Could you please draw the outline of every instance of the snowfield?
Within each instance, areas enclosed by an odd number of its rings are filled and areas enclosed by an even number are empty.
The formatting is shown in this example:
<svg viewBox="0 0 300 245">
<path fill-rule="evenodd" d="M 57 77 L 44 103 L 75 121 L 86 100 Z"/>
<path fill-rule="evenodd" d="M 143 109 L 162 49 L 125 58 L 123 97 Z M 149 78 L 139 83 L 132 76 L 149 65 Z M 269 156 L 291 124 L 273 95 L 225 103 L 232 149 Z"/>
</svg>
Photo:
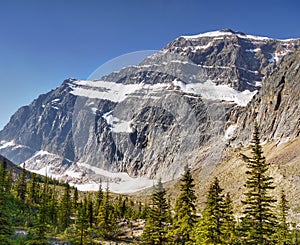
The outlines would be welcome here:
<svg viewBox="0 0 300 245">
<path fill-rule="evenodd" d="M 93 99 L 98 98 L 98 99 L 109 100 L 115 102 L 120 102 L 131 96 L 136 96 L 147 99 L 148 98 L 159 98 L 154 96 L 159 92 L 162 92 L 166 90 L 170 91 L 171 89 L 178 90 L 178 89 L 185 93 L 190 94 L 199 95 L 208 100 L 222 100 L 236 103 L 241 106 L 246 106 L 248 103 L 257 92 L 257 91 L 250 92 L 248 89 L 242 92 L 236 90 L 226 85 L 217 85 L 209 80 L 203 83 L 184 83 L 176 79 L 171 83 L 161 83 L 152 85 L 140 83 L 141 84 L 121 84 L 113 82 L 101 81 L 77 81 L 69 85 L 72 89 L 71 93 L 77 96 L 85 97 Z M 116 132 L 130 132 L 130 122 L 125 122 L 115 118 L 110 118 L 113 116 L 108 113 L 104 117 Z"/>
</svg>

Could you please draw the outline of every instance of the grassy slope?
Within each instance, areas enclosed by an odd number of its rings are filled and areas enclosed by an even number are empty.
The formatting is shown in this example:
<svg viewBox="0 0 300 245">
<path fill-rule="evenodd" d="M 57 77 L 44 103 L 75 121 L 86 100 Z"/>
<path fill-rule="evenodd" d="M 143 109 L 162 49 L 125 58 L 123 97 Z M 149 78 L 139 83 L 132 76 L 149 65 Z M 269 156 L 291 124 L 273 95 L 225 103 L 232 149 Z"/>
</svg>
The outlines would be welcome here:
<svg viewBox="0 0 300 245">
<path fill-rule="evenodd" d="M 291 209 L 291 219 L 297 219 L 300 223 L 300 139 L 299 137 L 291 142 L 281 144 L 276 147 L 276 142 L 270 142 L 264 145 L 263 146 L 264 155 L 268 163 L 270 163 L 270 173 L 273 178 L 274 176 L 274 184 L 276 187 L 272 194 L 274 197 L 278 198 L 282 189 L 285 190 Z M 230 149 L 224 154 L 227 156 L 225 161 L 222 162 L 215 167 L 210 174 L 203 178 L 203 174 L 200 169 L 196 169 L 193 173 L 195 179 L 197 199 L 197 205 L 200 212 L 204 207 L 208 189 L 215 177 L 219 178 L 221 187 L 224 189 L 224 193 L 230 192 L 233 202 L 235 211 L 238 213 L 241 207 L 241 201 L 246 188 L 244 187 L 246 176 L 246 164 L 243 159 L 243 155 L 250 156 L 251 152 L 249 148 L 237 149 Z M 179 184 L 177 180 L 165 183 L 165 187 L 170 198 L 173 204 L 179 193 Z M 140 200 L 147 200 L 151 194 L 151 188 L 135 194 Z"/>
</svg>

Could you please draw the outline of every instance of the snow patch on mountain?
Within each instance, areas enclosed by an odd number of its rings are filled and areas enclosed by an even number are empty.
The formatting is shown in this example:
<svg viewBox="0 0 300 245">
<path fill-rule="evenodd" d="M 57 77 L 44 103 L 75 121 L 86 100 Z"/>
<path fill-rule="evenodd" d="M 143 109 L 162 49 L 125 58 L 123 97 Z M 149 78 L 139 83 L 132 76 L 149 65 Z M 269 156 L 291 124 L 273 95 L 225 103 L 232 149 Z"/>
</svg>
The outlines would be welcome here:
<svg viewBox="0 0 300 245">
<path fill-rule="evenodd" d="M 119 102 L 123 101 L 128 97 L 133 95 L 138 92 L 144 95 L 148 95 L 164 89 L 167 85 L 163 83 L 159 83 L 153 85 L 141 83 L 137 84 L 124 84 L 112 82 L 102 81 L 84 81 L 80 80 L 73 83 L 69 85 L 72 89 L 71 93 L 77 96 L 81 96 L 91 98 L 100 98 L 104 100 L 109 100 L 115 102 Z"/>
<path fill-rule="evenodd" d="M 251 91 L 247 90 L 240 92 L 232 88 L 227 85 L 217 85 L 211 81 L 208 81 L 204 83 L 193 83 L 184 85 L 183 83 L 179 84 L 181 90 L 187 93 L 195 94 L 200 95 L 205 99 L 212 100 L 222 100 L 226 101 L 233 102 L 241 106 L 246 106 L 248 103 L 257 92 L 258 91 L 249 92 Z M 178 84 L 177 80 L 174 84 Z"/>
<path fill-rule="evenodd" d="M 270 40 L 270 38 L 266 37 L 255 36 L 251 35 L 247 35 L 240 33 L 235 33 L 229 30 L 227 31 L 222 30 L 220 31 L 216 31 L 208 32 L 200 34 L 187 36 L 181 36 L 182 38 L 189 39 L 196 39 L 206 37 L 216 37 L 233 36 L 237 36 L 240 38 L 257 40 L 261 41 Z"/>
<path fill-rule="evenodd" d="M 85 163 L 77 163 L 78 166 L 90 170 L 96 174 L 106 177 L 112 180 L 113 181 L 103 181 L 104 185 L 108 184 L 110 191 L 118 193 L 129 193 L 138 191 L 152 186 L 156 183 L 153 179 L 143 178 L 136 178 L 130 177 L 127 173 L 123 172 L 112 172 L 105 170 L 92 166 L 89 165 Z M 81 184 L 73 183 L 71 182 L 70 184 L 77 187 L 78 189 L 82 191 L 91 190 L 95 191 L 99 189 L 99 183 L 89 183 Z"/>
<path fill-rule="evenodd" d="M 125 121 L 118 118 L 114 116 L 112 111 L 106 113 L 102 116 L 111 127 L 112 131 L 116 133 L 120 133 L 122 132 L 129 133 L 133 132 L 133 131 L 131 127 L 131 121 Z"/>
<path fill-rule="evenodd" d="M 99 81 L 78 81 L 69 85 L 72 89 L 71 93 L 75 95 L 91 98 L 106 99 L 115 102 L 119 102 L 124 100 L 130 96 L 136 96 L 147 99 L 149 96 L 155 98 L 154 95 L 159 92 L 167 90 L 178 89 L 185 93 L 193 94 L 202 96 L 204 99 L 229 101 L 245 107 L 251 99 L 256 93 L 257 91 L 250 92 L 248 89 L 242 92 L 236 90 L 226 85 L 217 85 L 210 80 L 209 80 L 204 83 L 185 83 L 177 79 L 175 79 L 172 84 L 166 83 L 160 83 L 152 85 L 140 83 L 141 84 L 121 84 L 113 82 Z M 130 126 L 130 122 L 121 120 L 117 118 L 113 117 L 111 113 L 108 113 L 103 116 L 108 123 L 117 132 L 131 132 Z"/>
</svg>

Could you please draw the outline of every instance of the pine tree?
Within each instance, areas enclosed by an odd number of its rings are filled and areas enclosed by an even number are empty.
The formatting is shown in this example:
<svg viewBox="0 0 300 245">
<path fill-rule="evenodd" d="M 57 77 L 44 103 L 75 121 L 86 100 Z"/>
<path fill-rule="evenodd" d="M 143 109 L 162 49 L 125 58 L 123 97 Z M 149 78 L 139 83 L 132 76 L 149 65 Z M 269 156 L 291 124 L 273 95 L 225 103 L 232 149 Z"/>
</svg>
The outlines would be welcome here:
<svg viewBox="0 0 300 245">
<path fill-rule="evenodd" d="M 87 201 L 87 213 L 89 228 L 91 229 L 93 228 L 94 220 L 94 212 L 92 199 L 90 195 L 89 194 Z"/>
<path fill-rule="evenodd" d="M 181 244 L 185 244 L 192 241 L 191 233 L 196 223 L 196 211 L 195 204 L 196 198 L 194 188 L 194 181 L 191 175 L 189 167 L 185 167 L 184 173 L 180 181 L 180 194 L 176 202 L 175 208 L 174 227 L 172 234 L 175 243 Z"/>
<path fill-rule="evenodd" d="M 219 186 L 219 181 L 216 177 L 214 181 L 210 186 L 207 197 L 206 206 L 202 216 L 202 218 L 196 229 L 196 239 L 197 243 L 201 244 L 221 244 L 223 239 L 222 238 L 222 232 L 224 219 L 223 214 L 224 209 L 223 208 L 224 196 L 222 193 L 223 189 Z"/>
<path fill-rule="evenodd" d="M 279 222 L 277 230 L 277 235 L 278 239 L 277 243 L 283 245 L 290 244 L 289 229 L 289 225 L 287 221 L 289 207 L 288 202 L 286 198 L 285 192 L 282 189 L 281 193 L 278 208 L 279 213 L 278 216 L 278 220 Z"/>
<path fill-rule="evenodd" d="M 146 225 L 144 231 L 142 235 L 143 244 L 153 244 L 158 245 L 167 244 L 166 234 L 167 234 L 168 209 L 166 197 L 166 192 L 162 184 L 161 180 L 159 180 L 157 185 L 154 187 L 154 191 L 152 195 L 152 204 L 150 210 L 149 217 L 147 218 Z"/>
<path fill-rule="evenodd" d="M 232 202 L 229 192 L 225 196 L 225 198 L 223 206 L 223 218 L 222 235 L 222 239 L 224 244 L 236 244 L 237 237 L 236 236 L 236 222 L 234 216 Z"/>
<path fill-rule="evenodd" d="M 27 189 L 26 176 L 25 163 L 24 165 L 17 181 L 16 186 L 17 191 L 17 195 L 22 203 L 24 204 L 26 200 L 26 193 Z"/>
<path fill-rule="evenodd" d="M 0 241 L 4 244 L 10 244 L 10 238 L 13 233 L 13 227 L 11 215 L 11 211 L 10 206 L 13 201 L 13 197 L 8 187 L 12 184 L 7 182 L 12 180 L 7 176 L 7 172 L 6 168 L 7 166 L 5 160 L 4 161 L 0 163 Z"/>
<path fill-rule="evenodd" d="M 251 143 L 252 156 L 249 159 L 247 165 L 248 169 L 246 173 L 248 177 L 245 185 L 248 191 L 244 194 L 246 198 L 242 202 L 244 208 L 243 212 L 244 216 L 242 219 L 242 231 L 243 239 L 245 244 L 255 244 L 259 245 L 266 244 L 273 244 L 272 237 L 275 231 L 275 216 L 273 210 L 273 204 L 275 201 L 269 194 L 270 190 L 274 189 L 273 184 L 273 178 L 269 176 L 267 172 L 269 167 L 265 160 L 260 142 L 258 125 L 255 124 L 253 136 Z"/>
<path fill-rule="evenodd" d="M 79 234 L 79 241 L 78 241 L 80 245 L 81 245 L 85 244 L 86 234 L 86 230 L 88 227 L 87 217 L 87 213 L 86 206 L 85 207 L 84 203 L 80 202 L 78 206 L 76 218 L 76 227 L 78 231 L 77 234 Z"/>
<path fill-rule="evenodd" d="M 71 200 L 70 187 L 68 183 L 66 183 L 65 186 L 64 191 L 60 204 L 60 218 L 59 220 L 61 229 L 64 230 L 71 224 L 71 215 L 72 205 Z"/>
<path fill-rule="evenodd" d="M 78 202 L 79 198 L 78 190 L 75 186 L 75 188 L 73 196 L 73 208 L 75 212 L 78 206 Z"/>
<path fill-rule="evenodd" d="M 37 184 L 36 175 L 37 174 L 33 173 L 32 172 L 31 177 L 29 184 L 29 189 L 28 194 L 27 203 L 31 205 L 34 205 L 38 203 L 38 188 Z"/>
<path fill-rule="evenodd" d="M 116 214 L 114 211 L 113 205 L 111 203 L 109 192 L 109 187 L 107 183 L 107 185 L 104 199 L 101 206 L 100 205 L 99 211 L 97 217 L 97 232 L 99 236 L 105 239 L 112 239 L 116 237 L 119 233 L 118 227 L 117 224 L 117 219 Z"/>
<path fill-rule="evenodd" d="M 98 212 L 100 207 L 101 207 L 101 206 L 103 202 L 104 197 L 102 187 L 102 183 L 100 180 L 99 188 L 97 193 L 96 202 L 96 209 L 95 207 L 96 212 Z"/>
<path fill-rule="evenodd" d="M 54 189 L 55 190 L 51 190 L 50 196 L 49 207 L 49 219 L 51 224 L 54 229 L 57 227 L 58 211 L 58 203 L 57 199 L 56 190 Z"/>
<path fill-rule="evenodd" d="M 48 210 L 49 194 L 49 186 L 47 178 L 44 178 L 44 182 L 43 189 L 41 196 L 40 204 L 38 206 L 38 212 L 37 219 L 34 223 L 34 225 L 29 231 L 28 239 L 27 243 L 30 244 L 48 244 L 46 235 L 48 227 L 48 214 L 49 208 Z"/>
</svg>

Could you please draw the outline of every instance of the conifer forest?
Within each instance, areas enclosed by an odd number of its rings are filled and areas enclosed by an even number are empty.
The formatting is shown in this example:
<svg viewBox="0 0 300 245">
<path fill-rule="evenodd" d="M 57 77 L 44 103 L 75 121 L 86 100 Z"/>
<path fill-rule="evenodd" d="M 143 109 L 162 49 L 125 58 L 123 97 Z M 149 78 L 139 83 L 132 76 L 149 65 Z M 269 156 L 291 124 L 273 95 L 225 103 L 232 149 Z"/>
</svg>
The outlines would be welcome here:
<svg viewBox="0 0 300 245">
<path fill-rule="evenodd" d="M 239 212 L 234 211 L 232 198 L 230 193 L 225 193 L 217 177 L 212 182 L 206 196 L 205 208 L 201 209 L 196 205 L 197 195 L 193 175 L 188 165 L 179 181 L 178 196 L 174 197 L 175 202 L 170 201 L 168 193 L 161 180 L 157 181 L 147 199 L 140 199 L 131 195 L 122 195 L 111 193 L 108 186 L 100 183 L 98 192 L 82 192 L 66 183 L 61 183 L 52 179 L 31 173 L 22 168 L 21 172 L 17 175 L 9 168 L 4 160 L 0 165 L 0 244 L 99 244 L 147 244 L 151 245 L 172 244 L 245 244 L 270 245 L 275 244 L 299 244 L 300 234 L 295 224 L 291 223 L 288 218 L 289 210 L 289 202 L 283 189 L 279 198 L 274 197 L 269 193 L 276 187 L 269 172 L 269 166 L 266 162 L 260 141 L 259 129 L 256 124 L 251 143 L 251 156 L 245 158 L 246 172 L 245 187 L 246 191 L 243 195 Z"/>
</svg>

